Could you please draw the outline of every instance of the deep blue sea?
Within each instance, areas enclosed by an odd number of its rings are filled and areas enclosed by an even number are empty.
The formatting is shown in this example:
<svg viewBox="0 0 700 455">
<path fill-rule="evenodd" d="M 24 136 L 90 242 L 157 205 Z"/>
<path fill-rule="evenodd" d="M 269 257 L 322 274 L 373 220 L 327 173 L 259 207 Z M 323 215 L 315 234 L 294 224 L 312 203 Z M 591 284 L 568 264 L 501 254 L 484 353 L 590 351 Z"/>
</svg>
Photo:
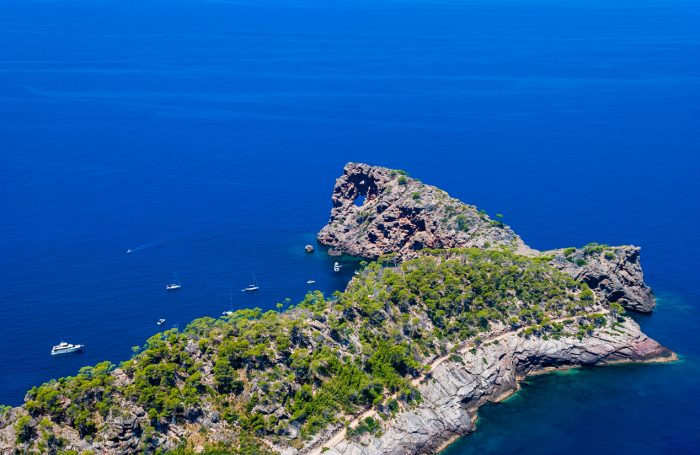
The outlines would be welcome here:
<svg viewBox="0 0 700 455">
<path fill-rule="evenodd" d="M 700 156 L 700 3 L 693 1 L 561 0 L 242 0 L 238 1 L 122 0 L 0 0 L 0 403 L 18 405 L 29 387 L 108 358 L 115 363 L 130 357 L 130 349 L 158 331 L 157 318 L 166 318 L 166 327 L 228 310 L 230 288 L 234 306 L 271 308 L 284 298 L 301 299 L 311 278 L 327 293 L 344 287 L 352 268 L 339 277 L 331 271 L 332 260 L 323 254 L 305 255 L 303 248 L 327 220 L 333 183 L 348 160 L 399 168 L 493 214 L 498 212 L 533 247 L 543 249 L 598 242 L 641 245 L 645 275 L 660 299 L 656 313 L 637 318 L 647 333 L 679 353 L 683 360 L 673 365 L 609 367 L 532 378 L 510 401 L 482 409 L 477 432 L 449 447 L 448 454 L 700 453 Z M 87 344 L 84 354 L 51 358 L 50 346 L 62 340 Z M 253 295 L 240 292 L 255 272 L 262 289 Z M 163 289 L 177 271 L 184 289 L 170 294 Z"/>
</svg>

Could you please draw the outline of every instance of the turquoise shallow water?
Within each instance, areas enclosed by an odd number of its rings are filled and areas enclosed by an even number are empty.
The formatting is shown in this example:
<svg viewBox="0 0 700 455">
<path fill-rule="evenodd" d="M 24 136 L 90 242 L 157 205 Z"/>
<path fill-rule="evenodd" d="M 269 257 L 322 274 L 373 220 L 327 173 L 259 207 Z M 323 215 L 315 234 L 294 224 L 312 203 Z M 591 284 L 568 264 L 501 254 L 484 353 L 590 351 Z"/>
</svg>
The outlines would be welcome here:
<svg viewBox="0 0 700 455">
<path fill-rule="evenodd" d="M 655 315 L 638 317 L 645 331 L 683 356 L 680 364 L 599 369 L 533 379 L 512 401 L 483 409 L 478 432 L 450 448 L 450 452 L 510 453 L 537 452 L 696 453 L 698 445 L 698 307 L 700 292 L 697 279 L 699 207 L 700 8 L 695 1 L 614 1 L 558 2 L 539 0 L 364 1 L 276 0 L 230 1 L 3 0 L 0 4 L 0 344 L 0 403 L 19 404 L 30 386 L 77 371 L 81 365 L 127 359 L 131 349 L 158 330 L 157 319 L 182 326 L 195 317 L 220 314 L 229 307 L 229 289 L 234 289 L 234 307 L 272 307 L 286 297 L 301 299 L 311 277 L 326 293 L 343 288 L 353 269 L 334 275 L 331 258 L 302 252 L 328 217 L 333 181 L 348 160 L 396 167 L 505 219 L 532 247 L 543 249 L 596 242 L 640 244 L 646 277 L 662 299 Z M 50 358 L 49 348 L 62 339 L 88 345 L 82 355 Z M 183 282 L 182 292 L 167 294 L 162 288 L 176 270 Z M 256 295 L 239 293 L 255 272 L 262 288 Z"/>
</svg>

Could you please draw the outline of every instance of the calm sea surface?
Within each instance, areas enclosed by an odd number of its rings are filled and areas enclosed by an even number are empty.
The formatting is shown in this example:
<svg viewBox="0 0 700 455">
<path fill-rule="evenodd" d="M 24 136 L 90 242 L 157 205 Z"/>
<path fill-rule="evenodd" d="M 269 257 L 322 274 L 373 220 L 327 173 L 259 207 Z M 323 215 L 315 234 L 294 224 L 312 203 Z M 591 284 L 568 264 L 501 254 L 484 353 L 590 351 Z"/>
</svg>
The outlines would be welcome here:
<svg viewBox="0 0 700 455">
<path fill-rule="evenodd" d="M 700 4 L 692 1 L 529 1 L 478 0 L 354 1 L 1 0 L 0 13 L 0 402 L 18 405 L 29 387 L 106 359 L 116 362 L 129 358 L 130 349 L 158 331 L 157 319 L 166 318 L 166 327 L 206 315 L 217 316 L 229 308 L 229 289 L 233 289 L 233 307 L 272 307 L 287 296 L 297 301 L 308 289 L 308 278 L 327 293 L 344 287 L 352 268 L 339 277 L 331 272 L 332 260 L 323 254 L 305 255 L 302 247 L 327 220 L 333 183 L 348 160 L 400 168 L 494 214 L 498 212 L 531 246 L 543 249 L 596 242 L 640 244 L 646 277 L 660 298 L 656 313 L 638 318 L 645 331 L 681 355 L 682 361 L 674 365 L 600 368 L 534 378 L 510 401 L 482 409 L 478 432 L 447 449 L 450 455 L 478 453 L 698 453 L 700 445 L 700 235 Z M 51 358 L 50 346 L 62 340 L 87 344 L 84 354 Z M 254 296 L 240 292 L 254 273 L 263 289 Z M 177 271 L 184 289 L 172 294 L 163 289 Z"/>
</svg>

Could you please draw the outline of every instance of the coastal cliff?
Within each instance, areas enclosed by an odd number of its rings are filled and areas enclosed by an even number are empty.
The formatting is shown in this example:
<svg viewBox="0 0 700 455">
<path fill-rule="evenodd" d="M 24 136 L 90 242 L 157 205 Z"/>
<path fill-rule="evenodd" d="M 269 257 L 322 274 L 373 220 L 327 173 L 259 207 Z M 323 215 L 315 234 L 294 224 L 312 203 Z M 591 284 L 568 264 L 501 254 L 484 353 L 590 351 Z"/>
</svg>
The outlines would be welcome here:
<svg viewBox="0 0 700 455">
<path fill-rule="evenodd" d="M 595 245 L 540 253 L 526 246 L 510 228 L 439 190 L 419 182 L 398 171 L 350 163 L 336 185 L 330 222 L 319 234 L 319 240 L 353 255 L 380 259 L 367 265 L 352 279 L 345 290 L 329 297 L 315 290 L 296 305 L 274 311 L 244 308 L 221 318 L 200 318 L 181 331 L 169 330 L 151 337 L 133 358 L 117 366 L 107 362 L 81 369 L 77 374 L 30 389 L 22 407 L 0 410 L 0 453 L 96 454 L 166 453 L 269 454 L 419 454 L 435 452 L 457 436 L 473 431 L 476 411 L 485 402 L 499 400 L 516 390 L 523 376 L 552 369 L 629 362 L 667 362 L 676 355 L 642 333 L 638 325 L 625 315 L 624 307 L 647 311 L 653 306 L 653 292 L 644 284 L 638 248 Z M 354 203 L 359 195 L 366 199 L 359 207 Z"/>
<path fill-rule="evenodd" d="M 401 260 L 417 257 L 423 248 L 450 248 L 467 247 L 490 248 L 506 247 L 520 254 L 552 256 L 551 265 L 563 271 L 578 280 L 585 282 L 602 298 L 612 302 L 618 302 L 627 309 L 647 313 L 655 307 L 655 298 L 651 289 L 645 284 L 640 262 L 640 248 L 633 246 L 614 247 L 592 244 L 582 248 L 569 248 L 541 253 L 527 246 L 517 234 L 500 220 L 493 220 L 485 212 L 451 197 L 444 191 L 407 176 L 405 172 L 359 163 L 347 163 L 342 176 L 337 179 L 333 190 L 330 220 L 317 235 L 320 243 L 351 255 L 373 260 L 383 256 L 391 255 Z"/>
<path fill-rule="evenodd" d="M 506 246 L 520 253 L 527 253 L 531 251 L 509 227 L 490 219 L 484 212 L 451 197 L 443 190 L 424 184 L 401 171 L 359 163 L 349 163 L 345 166 L 343 175 L 337 179 L 333 190 L 331 215 L 328 223 L 317 235 L 319 243 L 337 248 L 351 255 L 376 260 L 379 256 L 395 253 L 402 259 L 415 258 L 423 248 L 488 247 Z"/>
<path fill-rule="evenodd" d="M 584 282 L 602 298 L 610 302 L 617 302 L 627 309 L 644 313 L 650 313 L 655 305 L 655 297 L 653 291 L 645 282 L 640 260 L 640 248 L 635 246 L 621 246 L 613 247 L 605 245 L 592 244 L 582 248 L 569 248 L 543 253 L 553 255 L 551 265 L 578 280 Z"/>
<path fill-rule="evenodd" d="M 412 454 L 435 453 L 458 437 L 474 431 L 477 409 L 484 404 L 501 400 L 519 389 L 518 382 L 528 375 L 575 366 L 589 366 L 621 363 L 671 360 L 675 358 L 672 353 L 641 333 L 638 325 L 629 319 L 613 332 L 606 330 L 597 331 L 584 340 L 573 337 L 564 337 L 557 340 L 543 340 L 539 338 L 524 338 L 512 333 L 496 337 L 475 349 L 462 349 L 458 355 L 437 365 L 429 377 L 417 388 L 424 400 L 418 406 L 395 416 L 386 423 L 383 433 L 379 437 L 341 438 L 334 444 L 326 444 L 328 454 Z"/>
</svg>

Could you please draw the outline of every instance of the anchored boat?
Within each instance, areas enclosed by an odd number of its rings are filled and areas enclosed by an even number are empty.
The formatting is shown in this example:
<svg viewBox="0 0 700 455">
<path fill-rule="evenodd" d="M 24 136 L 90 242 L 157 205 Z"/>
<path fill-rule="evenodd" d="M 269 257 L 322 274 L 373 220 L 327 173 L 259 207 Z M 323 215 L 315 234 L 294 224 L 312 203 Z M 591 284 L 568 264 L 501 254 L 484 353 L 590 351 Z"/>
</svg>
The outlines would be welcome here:
<svg viewBox="0 0 700 455">
<path fill-rule="evenodd" d="M 260 288 L 255 276 L 255 274 L 253 274 L 253 283 L 242 289 L 242 291 L 246 292 L 250 292 L 259 290 Z"/>
<path fill-rule="evenodd" d="M 169 284 L 166 284 L 166 290 L 171 291 L 175 290 L 179 290 L 181 288 L 181 284 L 178 276 L 177 273 L 174 273 L 176 280 L 177 281 Z"/>
<path fill-rule="evenodd" d="M 61 341 L 59 345 L 53 346 L 51 351 L 51 355 L 57 355 L 71 353 L 81 351 L 84 347 L 84 345 L 78 344 L 72 344 Z"/>
</svg>

